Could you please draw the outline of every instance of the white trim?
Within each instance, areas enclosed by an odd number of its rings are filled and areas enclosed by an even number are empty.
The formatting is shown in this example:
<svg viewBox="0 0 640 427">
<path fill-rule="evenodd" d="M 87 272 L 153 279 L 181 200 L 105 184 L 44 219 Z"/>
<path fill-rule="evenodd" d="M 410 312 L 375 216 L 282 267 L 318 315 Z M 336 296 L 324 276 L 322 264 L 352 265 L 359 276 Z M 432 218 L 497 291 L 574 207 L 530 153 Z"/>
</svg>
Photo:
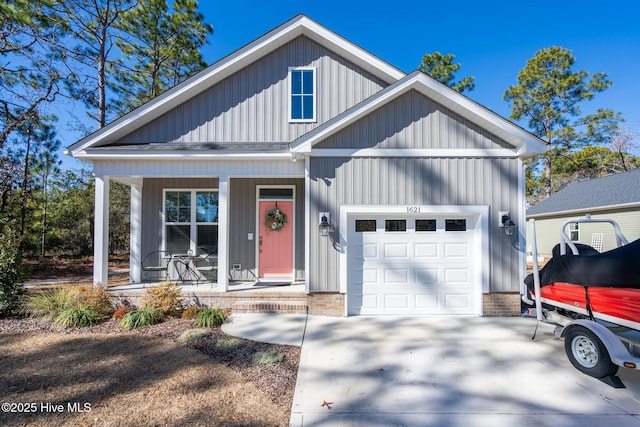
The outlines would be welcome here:
<svg viewBox="0 0 640 427">
<path fill-rule="evenodd" d="M 142 278 L 141 266 L 142 260 L 142 185 L 131 185 L 131 207 L 130 230 L 130 281 L 133 283 L 140 283 Z"/>
<path fill-rule="evenodd" d="M 222 59 L 206 69 L 124 116 L 68 147 L 65 153 L 76 157 L 77 153 L 91 146 L 98 145 L 104 142 L 113 142 L 145 124 L 150 122 L 184 102 L 192 98 L 260 58 L 265 56 L 299 36 L 304 35 L 308 37 L 349 60 L 390 84 L 404 76 L 403 72 L 303 15 L 299 15 Z"/>
<path fill-rule="evenodd" d="M 309 153 L 315 144 L 324 140 L 380 107 L 412 90 L 416 90 L 431 99 L 490 132 L 512 145 L 517 149 L 519 157 L 526 158 L 534 156 L 545 151 L 547 147 L 544 141 L 454 90 L 419 71 L 415 71 L 397 82 L 336 117 L 325 124 L 307 133 L 296 140 L 291 146 L 292 152 L 300 152 Z"/>
<path fill-rule="evenodd" d="M 194 254 L 197 254 L 197 225 L 218 225 L 218 235 L 220 232 L 220 198 L 219 189 L 215 188 L 163 188 L 162 207 L 161 220 L 162 218 L 162 248 L 167 251 L 166 230 L 167 224 L 172 225 L 189 225 L 190 229 L 190 239 L 189 250 L 193 251 Z M 189 222 L 166 222 L 166 194 L 169 192 L 188 192 L 191 194 L 190 211 L 190 218 Z M 196 222 L 197 198 L 197 192 L 210 192 L 218 194 L 218 222 Z"/>
<path fill-rule="evenodd" d="M 311 210 L 311 201 L 310 196 L 311 192 L 310 163 L 310 158 L 306 156 L 305 161 L 305 199 L 304 203 L 305 209 L 304 214 L 305 222 L 304 220 L 305 232 L 305 270 L 304 274 L 305 286 L 305 292 L 307 295 L 310 291 L 310 260 L 311 238 L 311 222 L 309 217 Z"/>
<path fill-rule="evenodd" d="M 287 100 L 288 104 L 287 117 L 289 123 L 316 123 L 317 121 L 318 98 L 317 93 L 317 67 L 303 66 L 301 67 L 289 67 L 287 76 L 288 98 Z M 309 119 L 299 118 L 301 119 L 292 119 L 292 96 L 293 98 L 292 87 L 293 81 L 291 77 L 293 71 L 312 71 L 312 82 L 313 90 L 312 94 L 313 100 L 313 117 Z M 300 105 L 304 112 L 304 102 Z M 299 95 L 301 96 L 305 94 L 304 93 Z"/>
<path fill-rule="evenodd" d="M 218 290 L 222 292 L 227 292 L 229 283 L 229 207 L 230 187 L 229 182 L 230 178 L 227 176 L 219 176 L 218 197 L 218 224 L 223 224 L 223 227 L 218 226 L 218 259 L 217 282 Z"/>
<path fill-rule="evenodd" d="M 349 296 L 347 291 L 348 277 L 348 250 L 349 218 L 354 215 L 373 215 L 392 214 L 415 215 L 426 215 L 430 214 L 439 215 L 453 214 L 472 215 L 478 217 L 478 223 L 474 230 L 474 253 L 481 254 L 475 262 L 474 267 L 475 271 L 474 280 L 476 284 L 476 297 L 478 298 L 475 315 L 482 315 L 483 309 L 483 294 L 489 292 L 489 279 L 490 275 L 489 252 L 489 206 L 483 205 L 399 205 L 342 205 L 340 209 L 340 218 L 339 237 L 341 250 L 339 255 L 340 275 L 340 293 L 345 294 L 344 316 L 348 314 L 348 300 Z M 419 213 L 408 212 L 411 210 L 419 209 Z"/>
<path fill-rule="evenodd" d="M 310 154 L 312 157 L 409 157 L 452 158 L 476 158 L 499 157 L 517 158 L 518 154 L 516 151 L 502 148 L 500 149 L 425 149 L 378 149 L 374 148 L 360 149 L 356 148 L 338 149 L 318 149 L 312 148 Z"/>
<path fill-rule="evenodd" d="M 83 150 L 74 155 L 75 158 L 83 160 L 113 160 L 142 159 L 147 160 L 158 159 L 162 160 L 173 159 L 206 159 L 243 160 L 263 159 L 265 158 L 276 159 L 292 159 L 292 154 L 289 152 L 242 152 L 180 151 L 165 151 L 159 150 L 155 151 L 149 150 L 141 151 L 126 149 L 128 150 L 118 150 L 100 151 L 92 150 L 88 152 Z"/>
<path fill-rule="evenodd" d="M 109 204 L 110 180 L 109 176 L 97 176 L 95 178 L 94 240 L 94 261 L 93 282 L 94 286 L 101 286 L 106 288 L 108 285 L 108 253 L 109 231 Z"/>
<path fill-rule="evenodd" d="M 296 184 L 282 184 L 284 185 L 272 184 L 266 185 L 258 184 L 256 187 L 256 235 L 255 243 L 256 277 L 258 277 L 261 282 L 278 281 L 283 279 L 288 280 L 295 281 L 296 275 L 296 205 Z M 292 189 L 292 199 L 266 199 L 263 201 L 291 201 L 293 213 L 292 212 L 293 219 L 290 218 L 289 225 L 293 221 L 292 240 L 292 271 L 290 277 L 269 277 L 263 278 L 259 277 L 259 249 L 260 229 L 264 226 L 260 214 L 260 190 L 265 188 Z"/>
</svg>

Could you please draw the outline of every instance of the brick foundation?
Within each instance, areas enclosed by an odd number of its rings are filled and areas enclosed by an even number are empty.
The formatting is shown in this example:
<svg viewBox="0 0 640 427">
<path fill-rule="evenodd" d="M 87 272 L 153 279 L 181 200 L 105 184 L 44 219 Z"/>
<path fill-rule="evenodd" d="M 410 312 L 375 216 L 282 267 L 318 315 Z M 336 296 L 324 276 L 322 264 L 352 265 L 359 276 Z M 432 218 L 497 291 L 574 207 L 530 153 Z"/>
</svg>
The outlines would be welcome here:
<svg viewBox="0 0 640 427">
<path fill-rule="evenodd" d="M 504 316 L 509 317 L 520 316 L 521 312 L 521 301 L 519 293 L 489 293 L 487 294 L 483 294 L 483 316 L 490 317 L 495 317 Z"/>
<path fill-rule="evenodd" d="M 308 295 L 308 304 L 309 314 L 318 315 L 340 317 L 345 316 L 345 295 L 340 293 L 312 293 Z"/>
</svg>

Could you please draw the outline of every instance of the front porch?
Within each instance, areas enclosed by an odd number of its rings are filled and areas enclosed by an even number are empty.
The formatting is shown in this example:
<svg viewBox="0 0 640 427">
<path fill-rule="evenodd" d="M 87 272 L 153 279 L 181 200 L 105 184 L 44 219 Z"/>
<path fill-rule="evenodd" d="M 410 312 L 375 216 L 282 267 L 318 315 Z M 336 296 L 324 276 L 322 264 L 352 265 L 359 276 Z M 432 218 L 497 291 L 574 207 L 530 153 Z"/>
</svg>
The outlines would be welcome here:
<svg viewBox="0 0 640 427">
<path fill-rule="evenodd" d="M 234 313 L 270 312 L 288 314 L 293 313 L 306 314 L 309 310 L 308 299 L 303 282 L 295 282 L 290 284 L 251 282 L 230 282 L 226 290 L 221 289 L 217 283 L 209 282 L 186 282 L 177 284 L 181 289 L 185 305 L 199 305 L 230 310 Z M 133 283 L 109 287 L 109 291 L 116 299 L 134 306 L 139 306 L 142 296 L 147 289 L 162 284 L 158 282 L 147 282 L 145 283 Z"/>
</svg>

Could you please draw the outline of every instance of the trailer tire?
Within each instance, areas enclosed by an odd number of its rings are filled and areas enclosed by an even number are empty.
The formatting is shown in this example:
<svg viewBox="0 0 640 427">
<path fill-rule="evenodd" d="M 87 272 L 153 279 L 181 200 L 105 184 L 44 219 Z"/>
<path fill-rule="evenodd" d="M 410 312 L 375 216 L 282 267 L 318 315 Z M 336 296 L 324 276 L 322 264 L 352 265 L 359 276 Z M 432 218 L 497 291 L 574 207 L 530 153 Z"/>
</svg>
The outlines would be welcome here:
<svg viewBox="0 0 640 427">
<path fill-rule="evenodd" d="M 584 327 L 580 326 L 575 326 L 567 332 L 565 339 L 565 351 L 570 361 L 575 368 L 588 375 L 597 378 L 601 378 L 617 374 L 618 366 L 612 363 L 610 356 L 605 346 L 595 333 Z"/>
</svg>

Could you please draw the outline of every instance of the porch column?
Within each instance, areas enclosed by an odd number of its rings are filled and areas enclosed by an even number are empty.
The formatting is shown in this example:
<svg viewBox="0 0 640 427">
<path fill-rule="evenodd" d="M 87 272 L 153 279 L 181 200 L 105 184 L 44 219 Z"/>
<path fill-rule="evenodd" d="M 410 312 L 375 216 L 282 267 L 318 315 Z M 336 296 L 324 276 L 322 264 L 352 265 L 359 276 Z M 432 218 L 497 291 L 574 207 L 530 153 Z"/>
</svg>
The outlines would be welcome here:
<svg viewBox="0 0 640 427">
<path fill-rule="evenodd" d="M 99 286 L 108 287 L 108 258 L 109 214 L 109 192 L 110 180 L 108 176 L 95 176 L 95 183 L 94 234 L 94 267 L 93 282 L 94 286 Z"/>
<path fill-rule="evenodd" d="M 131 206 L 130 229 L 130 281 L 133 283 L 141 283 L 142 241 L 142 180 L 140 180 L 138 184 L 131 184 Z"/>
<path fill-rule="evenodd" d="M 218 194 L 219 198 L 218 203 L 218 264 L 217 277 L 218 289 L 223 292 L 227 292 L 228 288 L 228 268 L 229 264 L 228 259 L 229 237 L 229 176 L 220 176 Z"/>
</svg>

